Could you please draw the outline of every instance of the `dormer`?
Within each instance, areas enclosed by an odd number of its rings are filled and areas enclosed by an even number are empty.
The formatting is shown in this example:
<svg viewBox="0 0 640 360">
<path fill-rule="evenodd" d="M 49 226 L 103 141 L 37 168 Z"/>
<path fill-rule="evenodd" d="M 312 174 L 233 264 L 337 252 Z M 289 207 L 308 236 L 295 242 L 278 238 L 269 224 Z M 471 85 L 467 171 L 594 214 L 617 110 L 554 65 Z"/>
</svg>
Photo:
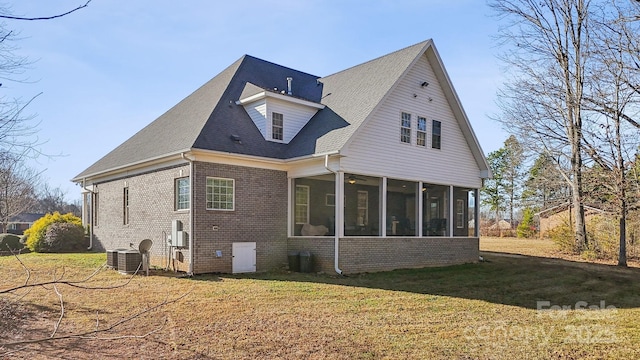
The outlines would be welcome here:
<svg viewBox="0 0 640 360">
<path fill-rule="evenodd" d="M 324 108 L 324 105 L 294 96 L 291 89 L 292 78 L 287 78 L 288 86 L 287 90 L 281 90 L 276 88 L 270 89 L 265 89 L 248 82 L 246 84 L 240 98 L 236 103 L 243 106 L 250 117 L 265 139 L 266 140 L 281 143 L 288 144 L 316 113 L 319 110 Z"/>
</svg>

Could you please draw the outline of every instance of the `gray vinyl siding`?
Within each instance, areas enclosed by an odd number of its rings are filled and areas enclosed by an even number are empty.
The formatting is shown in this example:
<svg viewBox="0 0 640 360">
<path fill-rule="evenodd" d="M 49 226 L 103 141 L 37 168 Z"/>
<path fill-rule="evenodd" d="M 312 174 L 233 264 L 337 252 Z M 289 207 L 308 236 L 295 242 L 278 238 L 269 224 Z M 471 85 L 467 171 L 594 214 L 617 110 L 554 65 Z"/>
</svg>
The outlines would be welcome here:
<svg viewBox="0 0 640 360">
<path fill-rule="evenodd" d="M 265 139 L 267 138 L 267 124 L 266 101 L 267 100 L 263 99 L 252 103 L 248 106 L 245 106 L 245 109 L 250 117 Z"/>
<path fill-rule="evenodd" d="M 297 104 L 288 103 L 284 101 L 276 99 L 267 99 L 267 119 L 268 135 L 267 139 L 271 141 L 271 114 L 274 112 L 283 114 L 284 133 L 283 140 L 284 143 L 289 143 L 306 124 L 317 111 L 317 109 Z"/>
</svg>

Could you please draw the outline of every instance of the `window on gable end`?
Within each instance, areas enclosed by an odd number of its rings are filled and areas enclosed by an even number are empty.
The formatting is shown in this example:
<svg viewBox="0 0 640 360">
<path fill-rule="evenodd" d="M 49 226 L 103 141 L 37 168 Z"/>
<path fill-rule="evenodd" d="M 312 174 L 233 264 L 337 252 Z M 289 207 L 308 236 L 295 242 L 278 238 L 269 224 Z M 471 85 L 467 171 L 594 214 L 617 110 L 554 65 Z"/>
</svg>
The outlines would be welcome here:
<svg viewBox="0 0 640 360">
<path fill-rule="evenodd" d="M 272 114 L 272 139 L 282 141 L 283 139 L 283 114 L 274 112 Z"/>
<path fill-rule="evenodd" d="M 441 122 L 433 119 L 432 124 L 432 148 L 435 149 L 441 149 Z"/>
<path fill-rule="evenodd" d="M 411 114 L 403 112 L 402 111 L 401 118 L 401 137 L 400 139 L 402 143 L 411 143 Z"/>
<path fill-rule="evenodd" d="M 426 133 L 427 127 L 426 122 L 426 118 L 422 117 L 418 117 L 417 126 L 416 141 L 416 145 L 421 146 L 426 146 Z"/>
</svg>

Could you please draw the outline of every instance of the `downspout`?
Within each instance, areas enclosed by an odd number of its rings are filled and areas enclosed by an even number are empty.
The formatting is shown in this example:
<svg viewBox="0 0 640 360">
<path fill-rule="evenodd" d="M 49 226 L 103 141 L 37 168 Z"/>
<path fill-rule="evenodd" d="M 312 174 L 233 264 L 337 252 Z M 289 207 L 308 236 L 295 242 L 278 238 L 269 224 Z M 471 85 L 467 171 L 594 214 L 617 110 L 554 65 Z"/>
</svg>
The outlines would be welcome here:
<svg viewBox="0 0 640 360">
<path fill-rule="evenodd" d="M 339 267 L 339 238 L 338 222 L 339 218 L 338 214 L 342 205 L 338 206 L 340 204 L 342 204 L 342 193 L 337 191 L 336 192 L 336 201 L 335 214 L 336 218 L 334 222 L 334 269 L 336 273 L 341 275 L 342 271 Z M 329 164 L 328 163 L 330 154 L 325 154 L 324 165 L 327 170 L 335 175 L 336 175 L 336 190 L 343 185 L 339 183 L 338 174 L 337 172 L 329 168 Z"/>
<path fill-rule="evenodd" d="M 189 254 L 189 269 L 188 274 L 193 275 L 194 269 L 194 257 L 195 248 L 193 232 L 194 208 L 193 189 L 194 177 L 193 160 L 187 157 L 183 151 L 181 154 L 182 159 L 188 161 L 189 165 L 189 194 L 190 204 L 189 217 L 190 215 L 189 224 L 189 245 L 190 249 Z"/>
<path fill-rule="evenodd" d="M 94 196 L 95 192 L 86 188 L 86 178 L 83 178 L 82 183 L 82 189 L 92 194 L 90 198 L 91 207 L 90 205 L 89 221 L 90 225 L 89 230 L 89 245 L 87 249 L 88 250 L 92 250 L 94 233 L 93 232 L 94 225 L 93 220 L 94 218 L 95 204 L 93 204 L 94 200 Z M 83 208 L 83 212 L 84 214 L 84 210 Z"/>
</svg>

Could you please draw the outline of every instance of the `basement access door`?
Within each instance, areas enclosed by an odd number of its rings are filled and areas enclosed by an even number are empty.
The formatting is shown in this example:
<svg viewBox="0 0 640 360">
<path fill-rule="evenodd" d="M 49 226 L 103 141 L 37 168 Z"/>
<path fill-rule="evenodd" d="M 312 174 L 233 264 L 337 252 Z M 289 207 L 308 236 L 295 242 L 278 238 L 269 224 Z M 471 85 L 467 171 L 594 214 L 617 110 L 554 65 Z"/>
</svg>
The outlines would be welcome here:
<svg viewBox="0 0 640 360">
<path fill-rule="evenodd" d="M 239 273 L 256 272 L 256 242 L 233 242 L 232 245 L 232 273 Z"/>
</svg>

